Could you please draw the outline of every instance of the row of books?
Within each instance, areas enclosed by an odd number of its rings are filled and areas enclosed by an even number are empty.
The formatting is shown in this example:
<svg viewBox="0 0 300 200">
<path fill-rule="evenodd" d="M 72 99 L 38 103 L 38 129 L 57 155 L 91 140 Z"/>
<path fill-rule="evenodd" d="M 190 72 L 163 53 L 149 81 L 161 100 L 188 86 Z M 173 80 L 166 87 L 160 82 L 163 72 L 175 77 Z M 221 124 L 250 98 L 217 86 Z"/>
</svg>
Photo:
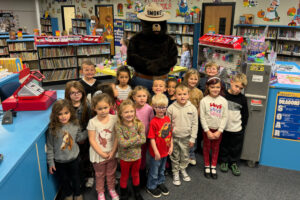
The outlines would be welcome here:
<svg viewBox="0 0 300 200">
<path fill-rule="evenodd" d="M 88 55 L 103 54 L 110 53 L 110 46 L 108 45 L 103 45 L 99 46 L 79 46 L 77 50 L 77 54 L 80 55 Z"/>
<path fill-rule="evenodd" d="M 42 26 L 41 28 L 42 32 L 52 32 L 52 27 L 50 26 Z"/>
<path fill-rule="evenodd" d="M 10 43 L 8 44 L 9 50 L 10 51 L 29 51 L 36 50 L 36 48 L 33 42 L 13 42 L 15 43 Z"/>
<path fill-rule="evenodd" d="M 72 26 L 75 27 L 86 27 L 86 21 L 81 21 L 83 20 L 79 21 L 72 20 Z"/>
<path fill-rule="evenodd" d="M 45 58 L 58 57 L 71 56 L 75 56 L 75 47 L 71 46 L 67 47 L 57 48 L 40 48 L 38 49 L 40 58 Z"/>
<path fill-rule="evenodd" d="M 72 29 L 73 34 L 76 35 L 86 35 L 87 34 L 87 30 L 85 29 L 74 27 Z"/>
<path fill-rule="evenodd" d="M 279 35 L 280 38 L 283 38 L 296 40 L 300 40 L 300 31 L 296 30 L 280 30 Z"/>
<path fill-rule="evenodd" d="M 73 67 L 77 67 L 77 59 L 74 57 L 70 57 L 72 58 L 67 58 L 49 59 L 45 59 L 40 61 L 40 65 L 41 69 L 49 69 L 64 68 Z"/>
<path fill-rule="evenodd" d="M 193 25 L 179 24 L 168 24 L 168 33 L 173 34 L 189 34 L 193 35 L 194 33 L 194 27 Z"/>
<path fill-rule="evenodd" d="M 7 46 L 7 44 L 6 39 L 0 39 L 0 46 Z"/>
<path fill-rule="evenodd" d="M 300 56 L 300 44 L 286 43 L 280 43 L 282 44 L 278 44 L 278 48 L 277 52 L 280 54 L 290 55 L 299 56 Z"/>
<path fill-rule="evenodd" d="M 130 23 L 126 22 L 125 21 L 124 27 L 124 31 L 133 31 L 138 32 L 142 30 L 142 28 L 140 24 L 141 23 L 134 23 L 128 22 Z"/>
<path fill-rule="evenodd" d="M 42 25 L 51 25 L 51 19 L 40 19 L 41 26 Z"/>
<path fill-rule="evenodd" d="M 108 58 L 103 57 L 92 57 L 90 58 L 79 58 L 78 61 L 78 65 L 81 66 L 82 66 L 83 61 L 89 60 L 95 64 L 99 64 L 105 62 L 103 61 Z"/>
<path fill-rule="evenodd" d="M 264 30 L 264 28 L 241 28 L 240 31 L 239 35 L 244 37 L 255 36 L 261 36 L 263 34 Z M 269 29 L 266 36 L 268 38 L 276 38 L 277 33 L 277 29 Z"/>
<path fill-rule="evenodd" d="M 10 53 L 10 57 L 15 58 L 21 58 L 23 62 L 24 61 L 27 61 L 38 60 L 38 57 L 36 52 L 21 52 L 19 53 Z"/>
<path fill-rule="evenodd" d="M 174 38 L 176 44 L 181 45 L 185 43 L 188 43 L 189 45 L 193 45 L 193 37 L 191 36 L 187 36 L 175 35 L 177 36 L 173 35 L 172 37 Z"/>
<path fill-rule="evenodd" d="M 0 48 L 0 56 L 3 55 L 8 55 L 8 48 L 6 47 L 2 48 Z"/>
<path fill-rule="evenodd" d="M 44 78 L 43 82 L 54 81 L 64 80 L 73 79 L 77 79 L 78 77 L 77 73 L 77 69 L 70 69 L 66 70 L 58 70 L 48 71 L 44 71 L 43 74 L 45 76 L 45 80 Z"/>
<path fill-rule="evenodd" d="M 38 62 L 27 62 L 25 63 L 26 67 L 30 68 L 30 70 L 38 70 L 39 68 Z"/>
</svg>

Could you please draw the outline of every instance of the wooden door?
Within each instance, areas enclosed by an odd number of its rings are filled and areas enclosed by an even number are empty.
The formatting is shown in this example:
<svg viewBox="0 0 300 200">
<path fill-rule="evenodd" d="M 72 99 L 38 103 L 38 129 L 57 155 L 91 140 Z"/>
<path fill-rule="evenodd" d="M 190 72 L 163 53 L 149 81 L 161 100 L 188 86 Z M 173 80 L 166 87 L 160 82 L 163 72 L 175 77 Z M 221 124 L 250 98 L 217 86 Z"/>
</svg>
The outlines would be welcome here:
<svg viewBox="0 0 300 200">
<path fill-rule="evenodd" d="M 235 3 L 221 3 L 217 4 L 203 3 L 203 8 L 202 6 L 203 11 L 202 22 L 202 35 L 206 33 L 208 33 L 208 29 L 211 24 L 215 27 L 215 33 L 218 34 L 230 35 L 232 34 L 233 24 L 234 15 Z"/>
<path fill-rule="evenodd" d="M 97 6 L 97 15 L 99 19 L 99 23 L 104 25 L 104 32 L 103 36 L 111 43 L 111 55 L 115 55 L 114 38 L 114 29 L 113 24 L 114 26 L 113 20 L 114 22 L 113 11 L 113 6 L 111 5 L 99 5 L 101 6 Z"/>
</svg>

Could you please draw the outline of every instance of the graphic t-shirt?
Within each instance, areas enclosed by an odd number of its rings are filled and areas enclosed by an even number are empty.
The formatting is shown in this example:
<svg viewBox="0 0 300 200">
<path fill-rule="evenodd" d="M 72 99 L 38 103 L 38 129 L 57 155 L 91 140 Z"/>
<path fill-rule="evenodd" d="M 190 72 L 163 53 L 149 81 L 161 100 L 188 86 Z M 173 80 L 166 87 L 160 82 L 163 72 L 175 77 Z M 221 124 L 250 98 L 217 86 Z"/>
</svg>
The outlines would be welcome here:
<svg viewBox="0 0 300 200">
<path fill-rule="evenodd" d="M 151 139 L 155 139 L 155 142 L 158 150 L 160 154 L 161 158 L 166 157 L 168 154 L 169 149 L 171 145 L 171 139 L 172 135 L 171 122 L 169 117 L 167 116 L 166 116 L 163 118 L 154 117 L 150 122 L 148 138 Z M 151 145 L 149 145 L 149 151 L 151 156 L 154 157 L 155 157 L 155 155 Z"/>
</svg>

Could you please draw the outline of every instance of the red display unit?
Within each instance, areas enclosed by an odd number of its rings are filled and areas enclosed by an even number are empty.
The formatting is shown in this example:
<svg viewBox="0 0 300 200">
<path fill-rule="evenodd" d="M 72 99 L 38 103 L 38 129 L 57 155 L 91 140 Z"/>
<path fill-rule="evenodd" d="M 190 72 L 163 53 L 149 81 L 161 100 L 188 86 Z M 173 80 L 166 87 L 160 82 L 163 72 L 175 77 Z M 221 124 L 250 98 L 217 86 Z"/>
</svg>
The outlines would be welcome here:
<svg viewBox="0 0 300 200">
<path fill-rule="evenodd" d="M 219 46 L 229 48 L 240 49 L 242 48 L 243 38 L 244 37 L 236 36 L 227 35 L 213 34 L 206 34 L 199 38 L 199 42 L 202 44 L 212 45 L 215 46 Z"/>
<path fill-rule="evenodd" d="M 2 106 L 4 111 L 10 110 L 19 111 L 30 111 L 43 110 L 47 110 L 50 105 L 55 101 L 56 101 L 57 97 L 56 91 L 46 91 L 39 97 L 41 98 L 29 99 L 16 99 L 13 95 L 2 102 Z"/>
</svg>

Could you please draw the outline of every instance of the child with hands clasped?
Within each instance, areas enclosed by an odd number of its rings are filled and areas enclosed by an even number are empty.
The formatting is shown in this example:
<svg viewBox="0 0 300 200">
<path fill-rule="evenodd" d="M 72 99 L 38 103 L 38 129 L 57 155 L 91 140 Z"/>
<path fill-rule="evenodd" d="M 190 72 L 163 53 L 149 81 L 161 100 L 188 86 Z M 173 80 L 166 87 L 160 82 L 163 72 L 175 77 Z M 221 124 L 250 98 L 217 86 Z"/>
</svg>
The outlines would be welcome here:
<svg viewBox="0 0 300 200">
<path fill-rule="evenodd" d="M 228 121 L 225 129 L 222 136 L 222 141 L 220 145 L 220 157 L 219 155 L 221 165 L 220 166 L 220 170 L 223 172 L 227 172 L 230 167 L 234 176 L 239 176 L 241 173 L 238 166 L 243 145 L 244 134 L 248 119 L 249 114 L 248 113 L 247 99 L 241 92 L 247 85 L 247 78 L 245 74 L 240 73 L 235 75 L 232 79 L 230 83 L 230 88 L 225 93 L 225 97 L 228 102 Z"/>
<path fill-rule="evenodd" d="M 130 93 L 129 98 L 135 103 L 136 113 L 136 117 L 144 124 L 145 128 L 145 132 L 146 138 L 147 138 L 149 127 L 150 122 L 154 116 L 154 113 L 152 107 L 147 103 L 149 103 L 150 95 L 148 91 L 145 87 L 141 86 L 136 86 L 132 92 Z M 145 186 L 146 184 L 146 157 L 149 144 L 148 140 L 146 143 L 142 145 L 142 153 L 140 171 L 140 178 L 141 186 Z"/>
<path fill-rule="evenodd" d="M 143 199 L 140 193 L 140 187 L 139 172 L 141 161 L 141 147 L 146 141 L 145 132 L 145 128 L 142 122 L 136 118 L 136 115 L 134 103 L 128 99 L 122 102 L 119 107 L 118 112 L 118 121 L 115 126 L 115 130 L 117 134 L 118 142 L 118 151 L 120 160 L 121 174 L 120 183 L 121 199 L 128 200 L 128 195 L 127 182 L 131 172 L 133 187 L 134 195 L 136 200 L 143 200 Z"/>
<path fill-rule="evenodd" d="M 105 182 L 105 178 L 110 195 L 113 200 L 118 200 L 119 197 L 115 190 L 115 174 L 117 166 L 117 160 L 115 156 L 117 149 L 117 141 L 116 134 L 114 130 L 114 126 L 117 120 L 117 116 L 109 114 L 112 99 L 107 94 L 103 93 L 104 94 L 95 95 L 92 99 L 92 105 L 93 109 L 96 113 L 96 116 L 90 120 L 87 128 L 88 130 L 90 145 L 90 160 L 93 164 L 95 172 L 96 178 L 96 189 L 98 193 L 98 200 L 105 200 L 105 194 L 104 196 L 105 188 L 104 186 Z"/>
<path fill-rule="evenodd" d="M 79 154 L 79 148 L 76 142 L 84 140 L 87 136 L 86 131 L 81 133 L 81 128 L 79 125 L 75 112 L 73 108 L 67 100 L 59 100 L 54 103 L 51 114 L 50 119 L 49 131 L 47 134 L 47 161 L 49 168 L 50 174 L 58 173 L 57 174 L 60 180 L 60 184 L 62 187 L 62 192 L 66 200 L 72 200 L 74 195 L 74 200 L 82 200 L 83 198 L 81 194 L 80 187 L 80 177 L 78 156 Z"/>
<path fill-rule="evenodd" d="M 147 192 L 151 194 L 153 197 L 157 198 L 161 196 L 161 194 L 166 195 L 170 194 L 168 188 L 164 185 L 165 179 L 164 172 L 167 159 L 167 156 L 172 154 L 173 148 L 172 136 L 171 127 L 171 122 L 169 117 L 165 115 L 168 105 L 168 101 L 167 97 L 163 94 L 158 94 L 153 96 L 152 101 L 152 105 L 156 113 L 155 117 L 151 120 L 150 125 L 148 137 L 150 140 L 150 144 L 149 151 L 151 156 L 150 159 L 150 164 L 147 185 Z"/>
<path fill-rule="evenodd" d="M 198 113 L 196 108 L 189 100 L 189 90 L 187 86 L 183 84 L 178 84 L 175 91 L 176 100 L 173 104 L 169 106 L 167 110 L 167 114 L 171 120 L 173 131 L 173 152 L 170 157 L 172 162 L 173 184 L 179 186 L 181 183 L 179 175 L 179 171 L 181 172 L 184 181 L 191 181 L 191 179 L 187 173 L 186 169 L 189 163 L 189 151 L 194 145 L 197 137 L 198 125 Z"/>
<path fill-rule="evenodd" d="M 186 84 L 189 88 L 189 99 L 191 103 L 195 106 L 198 111 L 198 116 L 199 114 L 199 112 L 200 102 L 203 97 L 203 94 L 201 90 L 197 88 L 200 78 L 199 72 L 195 69 L 190 69 L 185 73 L 184 80 L 184 84 Z M 197 141 L 196 139 L 195 144 L 190 150 L 190 162 L 188 162 L 192 165 L 196 165 L 196 159 L 195 152 L 197 145 Z M 197 140 L 198 138 L 200 136 L 197 136 Z M 198 126 L 198 128 L 202 128 L 200 127 Z M 201 142 L 199 145 L 201 146 Z"/>
<path fill-rule="evenodd" d="M 216 77 L 212 77 L 207 80 L 206 86 L 205 97 L 201 100 L 200 105 L 200 120 L 202 125 L 203 131 L 203 154 L 205 167 L 204 165 L 204 177 L 208 178 L 212 177 L 213 179 L 217 179 L 217 173 L 216 168 L 219 151 L 219 147 L 221 140 L 223 131 L 226 125 L 228 116 L 228 104 L 226 99 L 220 95 L 222 91 L 222 86 L 220 78 Z M 211 164 L 210 161 L 210 151 L 212 151 L 211 160 Z"/>
<path fill-rule="evenodd" d="M 131 90 L 132 90 L 130 85 L 131 81 L 130 71 L 128 67 L 126 66 L 120 66 L 117 71 L 116 88 L 118 91 L 118 97 L 117 95 L 118 100 L 122 101 L 128 98 L 128 96 Z"/>
</svg>

